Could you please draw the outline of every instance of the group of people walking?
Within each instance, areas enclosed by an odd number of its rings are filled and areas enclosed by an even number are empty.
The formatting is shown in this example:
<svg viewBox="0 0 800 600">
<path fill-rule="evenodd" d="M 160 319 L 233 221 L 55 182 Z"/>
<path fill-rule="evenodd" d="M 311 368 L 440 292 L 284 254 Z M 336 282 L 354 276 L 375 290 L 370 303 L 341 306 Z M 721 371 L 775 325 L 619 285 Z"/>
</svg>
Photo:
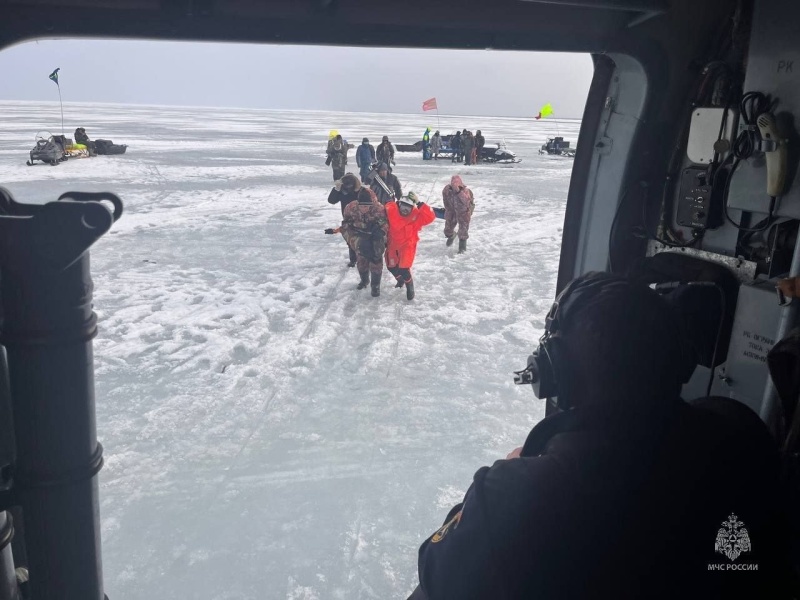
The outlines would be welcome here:
<svg viewBox="0 0 800 600">
<path fill-rule="evenodd" d="M 466 128 L 450 136 L 449 141 L 449 148 L 452 152 L 451 162 L 462 162 L 466 165 L 472 165 L 480 162 L 481 151 L 485 145 L 485 139 L 480 129 L 474 134 Z M 432 159 L 437 160 L 444 147 L 444 141 L 438 130 L 429 138 L 430 129 L 426 129 L 423 139 L 423 159 Z"/>
<path fill-rule="evenodd" d="M 326 229 L 327 234 L 341 233 L 348 245 L 350 262 L 349 266 L 356 266 L 360 277 L 357 289 L 361 290 L 370 285 L 372 296 L 379 297 L 384 263 L 396 280 L 396 288 L 406 287 L 406 299 L 411 300 L 416 296 L 411 270 L 421 229 L 435 220 L 435 215 L 431 207 L 419 200 L 414 191 L 404 195 L 393 196 L 400 187 L 396 177 L 388 174 L 388 166 L 382 162 L 377 172 L 387 189 L 381 189 L 386 200 L 382 201 L 371 187 L 364 185 L 354 173 L 348 173 L 336 182 L 328 197 L 328 203 L 341 205 L 342 223 L 340 228 Z M 397 187 L 390 187 L 381 176 L 381 172 L 394 179 Z"/>
<path fill-rule="evenodd" d="M 362 183 L 367 183 L 366 179 L 373 165 L 377 163 L 382 163 L 388 166 L 395 166 L 395 150 L 388 137 L 384 135 L 381 143 L 376 150 L 367 137 L 363 138 L 362 143 L 356 151 L 356 160 Z M 338 181 L 344 176 L 348 158 L 347 154 L 349 147 L 347 141 L 338 134 L 329 140 L 326 152 L 327 158 L 325 164 L 332 167 L 334 181 Z"/>
<path fill-rule="evenodd" d="M 327 199 L 330 204 L 340 204 L 342 223 L 340 227 L 325 229 L 326 234 L 341 233 L 348 245 L 350 267 L 357 267 L 360 279 L 356 289 L 371 287 L 372 296 L 379 296 L 384 263 L 396 281 L 396 288 L 406 288 L 406 298 L 411 301 L 416 295 L 411 271 L 421 228 L 435 221 L 436 215 L 431 207 L 419 199 L 413 191 L 403 196 L 401 183 L 390 167 L 394 165 L 394 149 L 389 140 L 385 135 L 376 152 L 365 137 L 355 153 L 360 177 L 352 173 L 341 174 L 335 181 Z M 457 174 L 443 190 L 446 246 L 450 246 L 459 238 L 459 253 L 466 252 L 471 218 L 475 206 L 473 193 Z M 347 142 L 338 135 L 329 142 L 328 165 L 347 165 Z"/>
</svg>

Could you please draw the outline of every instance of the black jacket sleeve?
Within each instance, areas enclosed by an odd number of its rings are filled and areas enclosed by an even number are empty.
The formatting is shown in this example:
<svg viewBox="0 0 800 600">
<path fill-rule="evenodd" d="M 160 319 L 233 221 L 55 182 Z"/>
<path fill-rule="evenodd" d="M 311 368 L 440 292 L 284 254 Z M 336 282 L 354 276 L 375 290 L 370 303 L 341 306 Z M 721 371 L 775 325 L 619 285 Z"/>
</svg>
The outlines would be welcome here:
<svg viewBox="0 0 800 600">
<path fill-rule="evenodd" d="M 342 194 L 334 188 L 333 187 L 328 197 L 328 203 L 333 204 L 340 202 L 342 198 Z"/>
<path fill-rule="evenodd" d="M 393 189 L 395 194 L 395 199 L 400 199 L 402 195 L 402 192 L 401 185 L 398 178 L 394 177 L 393 185 Z"/>
<path fill-rule="evenodd" d="M 445 524 L 421 546 L 419 553 L 419 575 L 421 587 L 430 600 L 452 599 L 477 600 L 515 598 L 520 588 L 520 578 L 530 578 L 531 571 L 537 568 L 537 556 L 544 541 L 552 542 L 547 521 L 552 521 L 552 508 L 558 505 L 559 484 L 547 472 L 555 473 L 555 465 L 547 456 L 497 461 L 492 467 L 484 467 L 477 472 L 462 504 L 454 508 Z"/>
</svg>

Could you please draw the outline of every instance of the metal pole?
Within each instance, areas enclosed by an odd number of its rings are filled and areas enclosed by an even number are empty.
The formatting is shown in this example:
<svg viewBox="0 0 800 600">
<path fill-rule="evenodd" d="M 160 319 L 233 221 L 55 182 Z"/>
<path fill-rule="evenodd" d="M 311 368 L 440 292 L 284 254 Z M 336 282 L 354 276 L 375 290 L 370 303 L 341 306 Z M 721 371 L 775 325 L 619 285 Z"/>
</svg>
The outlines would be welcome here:
<svg viewBox="0 0 800 600">
<path fill-rule="evenodd" d="M 775 434 L 779 431 L 781 412 L 781 405 L 772 378 L 768 376 L 760 410 L 760 417 Z M 787 335 L 796 324 L 800 315 L 800 301 L 794 298 L 788 305 L 781 309 L 781 315 L 775 338 L 776 343 Z M 796 241 L 788 278 L 800 276 L 800 238 Z"/>
<path fill-rule="evenodd" d="M 0 258 L 3 267 L 1 287 L 4 320 L 1 339 L 7 350 L 16 447 L 12 493 L 13 503 L 23 507 L 31 596 L 36 600 L 103 600 L 97 474 L 102 465 L 102 448 L 96 439 L 93 362 L 91 340 L 96 333 L 96 318 L 92 310 L 92 289 L 88 248 L 109 229 L 123 209 L 118 197 L 108 194 L 67 194 L 57 201 L 42 205 L 16 204 L 6 190 L 0 190 Z M 115 204 L 114 215 L 100 202 L 101 198 Z"/>
<path fill-rule="evenodd" d="M 64 124 L 63 107 L 63 103 L 61 94 L 60 89 L 60 84 L 57 83 L 57 85 L 59 96 L 60 103 L 61 117 L 62 132 L 62 136 L 65 136 L 64 131 Z"/>
<path fill-rule="evenodd" d="M 0 600 L 18 600 L 18 589 L 13 558 L 11 550 L 11 540 L 14 534 L 14 529 L 10 515 L 4 511 L 0 511 Z"/>
</svg>

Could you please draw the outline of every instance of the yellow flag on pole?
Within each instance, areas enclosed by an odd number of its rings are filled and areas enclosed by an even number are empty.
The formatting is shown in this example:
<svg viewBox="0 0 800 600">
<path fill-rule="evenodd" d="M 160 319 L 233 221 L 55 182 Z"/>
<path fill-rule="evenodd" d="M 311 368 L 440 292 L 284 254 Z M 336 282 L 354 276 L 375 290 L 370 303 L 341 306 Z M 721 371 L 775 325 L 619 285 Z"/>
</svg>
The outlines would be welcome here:
<svg viewBox="0 0 800 600">
<path fill-rule="evenodd" d="M 540 110 L 539 114 L 534 119 L 538 120 L 553 114 L 553 108 L 551 104 L 547 102 Z"/>
</svg>

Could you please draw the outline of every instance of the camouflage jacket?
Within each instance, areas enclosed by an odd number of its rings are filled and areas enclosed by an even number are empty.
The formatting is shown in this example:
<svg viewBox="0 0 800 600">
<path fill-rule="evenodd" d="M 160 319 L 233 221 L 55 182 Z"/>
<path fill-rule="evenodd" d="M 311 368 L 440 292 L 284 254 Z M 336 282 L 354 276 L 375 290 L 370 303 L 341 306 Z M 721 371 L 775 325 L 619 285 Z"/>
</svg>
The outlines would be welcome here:
<svg viewBox="0 0 800 600">
<path fill-rule="evenodd" d="M 360 194 L 368 193 L 370 197 L 370 203 L 350 202 L 345 208 L 341 230 L 342 234 L 349 244 L 355 238 L 362 237 L 381 236 L 381 231 L 384 238 L 388 228 L 388 222 L 385 208 L 378 200 L 374 192 L 368 188 L 362 187 Z"/>
<path fill-rule="evenodd" d="M 337 148 L 334 143 L 330 143 L 328 148 L 327 153 L 331 161 L 331 166 L 334 168 L 344 168 L 347 163 L 347 153 L 348 149 L 346 143 L 343 143 Z"/>
</svg>

